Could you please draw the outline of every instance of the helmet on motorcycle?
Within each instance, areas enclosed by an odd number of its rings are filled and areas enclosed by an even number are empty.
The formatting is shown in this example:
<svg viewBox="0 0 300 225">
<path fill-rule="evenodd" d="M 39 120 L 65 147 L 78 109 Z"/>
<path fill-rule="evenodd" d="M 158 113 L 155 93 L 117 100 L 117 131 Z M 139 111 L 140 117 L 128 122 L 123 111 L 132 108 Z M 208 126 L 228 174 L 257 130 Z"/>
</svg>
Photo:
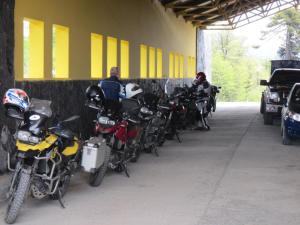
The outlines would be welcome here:
<svg viewBox="0 0 300 225">
<path fill-rule="evenodd" d="M 90 101 L 97 104 L 103 104 L 104 102 L 105 96 L 102 90 L 99 86 L 93 85 L 89 86 L 86 90 L 86 96 L 88 100 L 89 101 Z"/>
<path fill-rule="evenodd" d="M 11 89 L 7 90 L 3 98 L 3 104 L 5 107 L 6 111 L 6 115 L 15 118 L 22 119 L 23 116 L 22 115 L 29 107 L 30 106 L 30 102 L 29 98 L 27 94 L 24 90 L 18 89 Z"/>
<path fill-rule="evenodd" d="M 14 106 L 18 108 L 22 111 L 25 112 L 23 111 L 27 110 L 30 104 L 29 98 L 27 94 L 24 90 L 18 89 L 10 89 L 6 91 L 6 92 L 3 99 L 3 104 L 5 107 Z"/>
<path fill-rule="evenodd" d="M 140 87 L 138 84 L 132 83 L 128 83 L 125 88 L 126 92 L 126 98 L 132 98 L 139 94 L 143 92 L 143 89 L 141 88 Z"/>
<path fill-rule="evenodd" d="M 205 81 L 206 81 L 206 76 L 204 72 L 198 72 L 196 76 L 195 81 L 196 83 L 200 84 Z"/>
</svg>

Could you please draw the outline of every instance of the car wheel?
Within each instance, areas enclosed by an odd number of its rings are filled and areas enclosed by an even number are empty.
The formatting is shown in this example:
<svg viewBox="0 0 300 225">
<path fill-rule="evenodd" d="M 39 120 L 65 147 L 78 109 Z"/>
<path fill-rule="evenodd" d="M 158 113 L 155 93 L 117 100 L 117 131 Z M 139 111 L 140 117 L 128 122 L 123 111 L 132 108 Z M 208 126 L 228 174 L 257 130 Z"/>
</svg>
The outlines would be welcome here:
<svg viewBox="0 0 300 225">
<path fill-rule="evenodd" d="M 271 114 L 264 112 L 263 115 L 264 124 L 267 125 L 273 125 L 273 116 Z"/>
<path fill-rule="evenodd" d="M 263 95 L 261 98 L 260 112 L 262 114 L 264 114 L 265 110 L 265 106 L 263 98 Z"/>
<path fill-rule="evenodd" d="M 290 145 L 292 144 L 291 139 L 288 135 L 287 131 L 285 126 L 283 124 L 282 131 L 282 141 L 283 145 Z"/>
</svg>

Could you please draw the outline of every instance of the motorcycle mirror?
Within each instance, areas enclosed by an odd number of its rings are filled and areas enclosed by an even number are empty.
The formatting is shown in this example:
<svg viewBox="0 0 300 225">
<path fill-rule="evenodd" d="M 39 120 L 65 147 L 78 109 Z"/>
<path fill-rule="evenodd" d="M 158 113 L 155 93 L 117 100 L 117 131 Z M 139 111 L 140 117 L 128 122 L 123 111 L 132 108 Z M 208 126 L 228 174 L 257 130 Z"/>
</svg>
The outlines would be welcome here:
<svg viewBox="0 0 300 225">
<path fill-rule="evenodd" d="M 263 86 L 267 86 L 268 84 L 267 80 L 260 80 L 260 85 Z"/>
</svg>

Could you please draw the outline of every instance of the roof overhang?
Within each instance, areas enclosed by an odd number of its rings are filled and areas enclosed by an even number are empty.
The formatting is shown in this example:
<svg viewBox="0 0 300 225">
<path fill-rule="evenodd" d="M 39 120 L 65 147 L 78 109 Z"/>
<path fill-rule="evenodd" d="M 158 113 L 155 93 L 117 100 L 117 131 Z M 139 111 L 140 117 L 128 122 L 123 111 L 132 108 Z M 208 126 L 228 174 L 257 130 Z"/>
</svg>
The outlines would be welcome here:
<svg viewBox="0 0 300 225">
<path fill-rule="evenodd" d="M 172 9 L 177 16 L 182 16 L 185 20 L 190 22 L 194 25 L 201 29 L 234 29 L 248 24 L 254 22 L 288 8 L 295 7 L 299 4 L 299 0 L 159 0 L 164 6 L 166 8 Z"/>
</svg>

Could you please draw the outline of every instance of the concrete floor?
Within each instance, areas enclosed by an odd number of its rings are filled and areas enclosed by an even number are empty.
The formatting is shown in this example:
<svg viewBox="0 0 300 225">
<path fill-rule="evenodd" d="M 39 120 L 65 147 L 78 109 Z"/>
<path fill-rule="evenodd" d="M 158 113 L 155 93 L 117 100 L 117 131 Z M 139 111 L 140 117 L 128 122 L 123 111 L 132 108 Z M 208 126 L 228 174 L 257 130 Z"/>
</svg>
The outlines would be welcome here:
<svg viewBox="0 0 300 225">
<path fill-rule="evenodd" d="M 183 143 L 179 144 L 175 141 L 169 142 L 161 149 L 159 159 L 152 155 L 143 155 L 138 164 L 131 164 L 129 168 L 131 176 L 129 179 L 122 175 L 111 173 L 105 179 L 101 187 L 93 188 L 86 183 L 87 177 L 83 174 L 77 175 L 72 181 L 71 187 L 64 200 L 67 209 L 62 209 L 58 202 L 49 200 L 37 201 L 29 198 L 24 206 L 17 223 L 24 225 L 135 225 L 284 225 L 300 225 L 300 151 L 299 144 L 286 147 L 281 144 L 279 126 L 264 126 L 261 117 L 258 113 L 259 108 L 258 104 L 219 104 L 218 111 L 211 120 L 212 131 L 208 132 L 187 131 L 182 135 Z M 5 203 L 0 202 L 0 224 L 2 224 L 5 210 Z M 0 177 L 0 185 L 4 185 L 6 177 Z"/>
</svg>

